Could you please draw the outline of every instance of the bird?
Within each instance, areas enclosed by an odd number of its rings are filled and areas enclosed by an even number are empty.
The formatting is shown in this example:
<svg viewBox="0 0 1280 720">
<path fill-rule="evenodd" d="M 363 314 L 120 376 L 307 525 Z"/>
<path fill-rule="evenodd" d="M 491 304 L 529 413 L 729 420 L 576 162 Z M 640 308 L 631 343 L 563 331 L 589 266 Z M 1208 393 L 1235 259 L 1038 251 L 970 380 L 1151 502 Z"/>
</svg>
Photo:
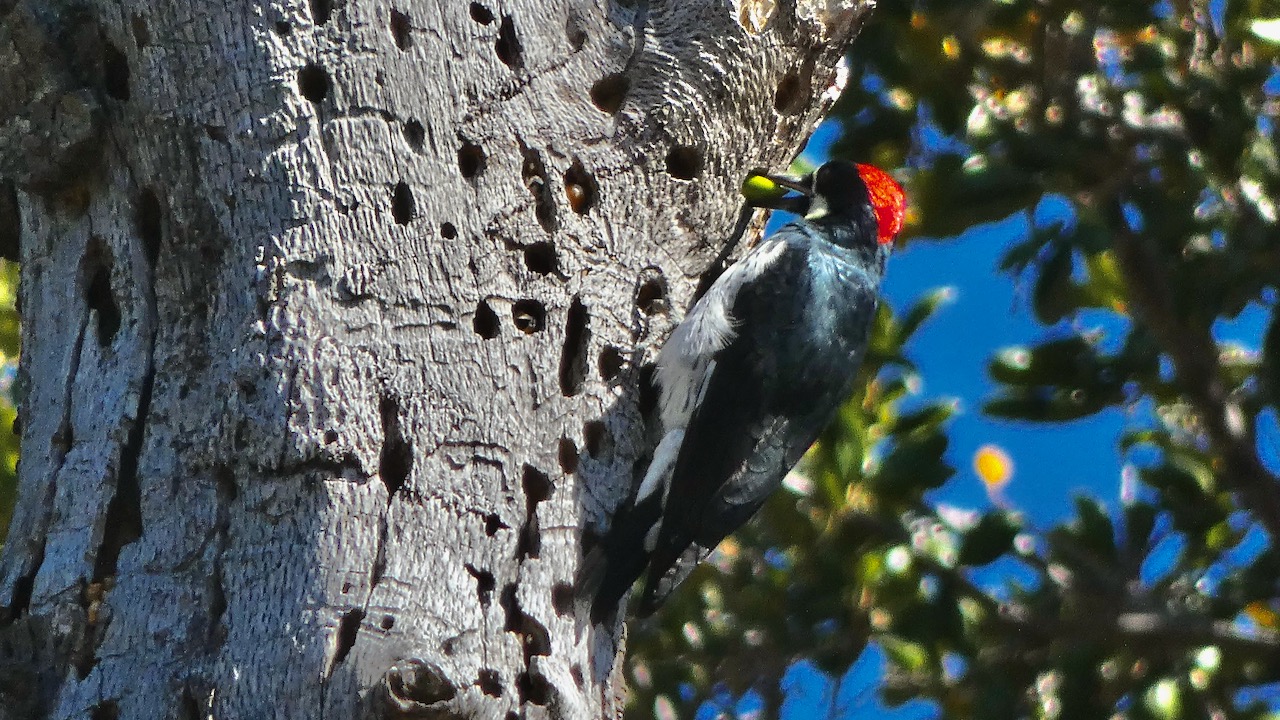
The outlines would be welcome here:
<svg viewBox="0 0 1280 720">
<path fill-rule="evenodd" d="M 617 511 L 599 543 L 585 557 L 578 576 L 579 596 L 590 602 L 590 620 L 596 625 L 616 616 L 624 596 L 641 576 L 646 577 L 634 613 L 648 617 L 724 537 L 751 518 L 832 420 L 841 404 L 850 397 L 868 342 L 886 262 L 905 217 L 906 194 L 892 176 L 875 166 L 834 158 L 800 181 L 765 175 L 790 193 L 758 205 L 804 214 L 762 240 L 717 279 L 670 334 L 657 356 L 655 376 L 661 437 L 643 477 Z"/>
</svg>

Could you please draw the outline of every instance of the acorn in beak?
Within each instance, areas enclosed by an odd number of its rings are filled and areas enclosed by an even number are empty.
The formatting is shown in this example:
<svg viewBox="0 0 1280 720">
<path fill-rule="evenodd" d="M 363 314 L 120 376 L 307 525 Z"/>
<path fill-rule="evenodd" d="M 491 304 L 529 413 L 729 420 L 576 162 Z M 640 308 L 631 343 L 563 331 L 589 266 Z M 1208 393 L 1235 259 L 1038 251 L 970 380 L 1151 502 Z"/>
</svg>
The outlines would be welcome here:
<svg viewBox="0 0 1280 720">
<path fill-rule="evenodd" d="M 807 211 L 813 197 L 813 173 L 797 178 L 771 174 L 758 170 L 751 172 L 743 182 L 741 190 L 749 206 L 755 207 L 773 209 L 804 215 Z"/>
</svg>

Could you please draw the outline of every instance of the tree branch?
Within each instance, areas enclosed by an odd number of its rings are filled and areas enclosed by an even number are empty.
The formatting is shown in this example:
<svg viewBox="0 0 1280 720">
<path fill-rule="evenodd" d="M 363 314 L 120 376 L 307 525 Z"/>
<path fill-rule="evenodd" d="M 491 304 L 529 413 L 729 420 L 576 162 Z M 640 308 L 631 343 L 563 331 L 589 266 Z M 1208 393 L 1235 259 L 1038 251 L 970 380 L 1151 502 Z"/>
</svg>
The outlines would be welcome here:
<svg viewBox="0 0 1280 720">
<path fill-rule="evenodd" d="M 1274 538 L 1280 538 L 1280 485 L 1257 456 L 1254 421 L 1229 395 L 1219 373 L 1217 347 L 1206 324 L 1181 322 L 1174 311 L 1173 292 L 1159 257 L 1146 237 L 1127 231 L 1120 209 L 1116 206 L 1112 226 L 1117 228 L 1114 244 L 1119 262 L 1128 284 L 1133 312 L 1151 331 L 1159 344 L 1172 359 L 1180 385 L 1202 418 L 1207 437 L 1223 458 L 1225 467 L 1218 477 L 1230 490 L 1237 492 Z"/>
</svg>

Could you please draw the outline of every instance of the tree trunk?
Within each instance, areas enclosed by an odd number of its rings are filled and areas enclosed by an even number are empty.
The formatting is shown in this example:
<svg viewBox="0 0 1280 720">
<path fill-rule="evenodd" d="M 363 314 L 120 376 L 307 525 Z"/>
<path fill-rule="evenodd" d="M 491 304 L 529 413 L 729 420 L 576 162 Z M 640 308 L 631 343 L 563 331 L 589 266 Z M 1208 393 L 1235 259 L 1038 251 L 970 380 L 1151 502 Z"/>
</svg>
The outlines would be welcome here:
<svg viewBox="0 0 1280 720">
<path fill-rule="evenodd" d="M 572 585 L 583 528 L 599 527 L 626 492 L 644 448 L 642 369 L 690 299 L 699 276 L 727 243 L 740 207 L 737 185 L 750 167 L 781 168 L 831 100 L 835 65 L 869 5 L 863 0 L 500 1 L 335 0 L 192 3 L 179 0 L 0 1 L 0 94 L 18 101 L 0 109 L 0 180 L 8 180 L 0 227 L 20 222 L 22 331 L 20 501 L 0 564 L 0 715 L 46 718 L 346 718 L 407 712 L 416 716 L 605 718 L 620 713 L 622 627 L 590 627 L 575 614 Z"/>
</svg>

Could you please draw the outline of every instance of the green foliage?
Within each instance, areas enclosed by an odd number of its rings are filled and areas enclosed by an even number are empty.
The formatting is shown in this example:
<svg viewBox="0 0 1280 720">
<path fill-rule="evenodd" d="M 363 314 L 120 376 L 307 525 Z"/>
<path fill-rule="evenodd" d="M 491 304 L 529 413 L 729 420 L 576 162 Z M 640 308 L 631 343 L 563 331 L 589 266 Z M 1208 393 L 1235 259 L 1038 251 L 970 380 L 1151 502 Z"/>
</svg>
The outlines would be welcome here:
<svg viewBox="0 0 1280 720">
<path fill-rule="evenodd" d="M 879 695 L 888 703 L 929 698 L 943 718 L 1275 718 L 1277 711 L 1239 700 L 1238 691 L 1280 677 L 1280 559 L 1271 539 L 1280 535 L 1280 483 L 1258 456 L 1257 417 L 1280 404 L 1280 317 L 1271 294 L 1280 283 L 1280 242 L 1275 241 L 1280 170 L 1275 125 L 1280 99 L 1273 76 L 1280 64 L 1280 26 L 1259 3 L 1226 3 L 1218 26 L 1207 3 L 1037 0 L 943 0 L 923 4 L 884 0 L 853 49 L 854 78 L 838 107 L 848 132 L 835 153 L 907 170 L 910 234 L 939 238 L 1016 213 L 1031 213 L 1048 193 L 1069 201 L 1074 216 L 1067 223 L 1038 223 L 1028 239 L 1007 249 L 1000 269 L 1020 279 L 1030 311 L 1053 331 L 996 354 L 988 368 L 996 389 L 982 410 L 991 416 L 1043 424 L 1064 423 L 1116 407 L 1146 420 L 1115 442 L 1128 461 L 1119 509 L 1081 496 L 1070 520 L 1051 528 L 1033 528 L 1013 509 L 941 514 L 925 497 L 954 472 L 942 458 L 954 403 L 923 399 L 906 344 L 946 296 L 937 292 L 898 317 L 882 309 L 856 396 L 757 520 L 730 538 L 651 623 L 633 628 L 629 674 L 635 717 L 649 717 L 658 706 L 690 718 L 702 703 L 759 692 L 769 718 L 781 707 L 778 680 L 792 661 L 807 657 L 837 676 L 873 641 L 889 659 Z M 1237 316 L 1251 301 L 1273 309 L 1260 353 L 1214 342 L 1213 323 Z M 1078 318 L 1082 310 L 1124 317 L 1127 336 L 1105 350 Z"/>
</svg>

